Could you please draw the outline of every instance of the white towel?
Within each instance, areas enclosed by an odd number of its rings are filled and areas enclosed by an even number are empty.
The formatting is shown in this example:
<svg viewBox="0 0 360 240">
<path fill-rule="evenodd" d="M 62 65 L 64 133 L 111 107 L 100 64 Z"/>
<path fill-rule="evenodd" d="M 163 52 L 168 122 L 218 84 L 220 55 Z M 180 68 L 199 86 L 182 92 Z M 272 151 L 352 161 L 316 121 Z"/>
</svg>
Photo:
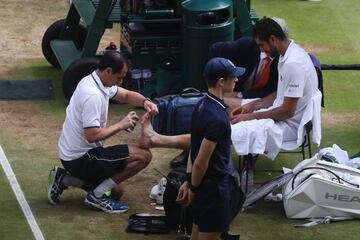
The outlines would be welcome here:
<svg viewBox="0 0 360 240">
<path fill-rule="evenodd" d="M 297 148 L 302 144 L 304 140 L 305 128 L 305 124 L 311 121 L 313 126 L 312 129 L 311 139 L 313 143 L 317 144 L 319 147 L 321 140 L 321 100 L 322 94 L 318 89 L 316 95 L 312 99 L 311 104 L 308 104 L 305 110 L 299 126 L 297 130 L 297 138 L 291 141 L 284 141 L 281 146 L 282 149 L 287 150 L 293 150 Z M 279 122 L 278 126 L 284 123 Z M 284 134 L 288 134 L 285 131 Z M 283 129 L 285 128 L 279 126 Z"/>
<path fill-rule="evenodd" d="M 280 150 L 282 142 L 282 132 L 280 128 L 276 125 L 272 119 L 261 119 L 259 120 L 243 121 L 232 125 L 232 134 L 231 139 L 236 152 L 239 155 L 246 155 L 250 153 L 255 154 L 265 154 L 269 159 L 274 159 Z"/>
<path fill-rule="evenodd" d="M 264 119 L 247 121 L 243 121 L 232 125 L 232 133 L 231 137 L 234 148 L 236 152 L 239 156 L 250 154 L 263 154 L 273 160 L 277 155 L 281 149 L 288 150 L 293 150 L 299 147 L 303 142 L 305 132 L 304 125 L 311 120 L 313 125 L 312 136 L 312 141 L 319 146 L 321 139 L 321 93 L 319 90 L 313 98 L 311 103 L 306 108 L 298 129 L 294 129 L 286 123 L 286 121 L 275 122 L 271 119 Z M 294 140 L 287 141 L 283 142 L 284 136 L 287 140 L 292 135 Z"/>
</svg>

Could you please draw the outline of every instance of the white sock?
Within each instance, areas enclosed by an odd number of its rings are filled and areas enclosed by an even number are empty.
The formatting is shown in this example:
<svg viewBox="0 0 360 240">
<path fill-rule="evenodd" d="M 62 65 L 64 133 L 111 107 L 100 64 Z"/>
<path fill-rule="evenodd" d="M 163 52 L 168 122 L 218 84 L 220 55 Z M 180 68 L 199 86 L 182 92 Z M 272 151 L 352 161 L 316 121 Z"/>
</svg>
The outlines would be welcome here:
<svg viewBox="0 0 360 240">
<path fill-rule="evenodd" d="M 93 190 L 95 196 L 99 198 L 100 197 L 106 192 L 109 191 L 117 185 L 111 178 L 109 178 L 105 180 L 100 184 Z"/>
</svg>

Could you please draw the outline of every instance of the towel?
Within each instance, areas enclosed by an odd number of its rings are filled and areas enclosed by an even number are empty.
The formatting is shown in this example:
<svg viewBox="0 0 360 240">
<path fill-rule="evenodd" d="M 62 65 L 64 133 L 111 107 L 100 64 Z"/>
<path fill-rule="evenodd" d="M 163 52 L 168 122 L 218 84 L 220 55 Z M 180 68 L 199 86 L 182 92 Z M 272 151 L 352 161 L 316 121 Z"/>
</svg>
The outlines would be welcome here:
<svg viewBox="0 0 360 240">
<path fill-rule="evenodd" d="M 311 103 L 306 106 L 304 113 L 299 126 L 297 130 L 297 138 L 293 140 L 288 141 L 284 141 L 281 146 L 282 149 L 287 150 L 293 150 L 301 146 L 304 140 L 305 130 L 305 124 L 311 121 L 313 126 L 312 129 L 311 139 L 313 143 L 317 144 L 319 147 L 321 140 L 321 102 L 322 94 L 318 89 L 316 95 L 312 99 Z M 279 126 L 283 123 L 279 122 Z M 287 134 L 284 131 L 283 134 Z"/>
<path fill-rule="evenodd" d="M 312 141 L 319 146 L 321 139 L 321 92 L 318 90 L 316 95 L 313 98 L 311 102 L 306 108 L 300 123 L 298 129 L 294 129 L 288 125 L 286 121 L 275 122 L 271 119 L 264 119 L 245 121 L 240 122 L 232 125 L 232 132 L 231 137 L 234 148 L 236 152 L 239 156 L 250 154 L 263 154 L 270 159 L 274 160 L 281 149 L 288 150 L 293 150 L 299 147 L 303 143 L 305 131 L 305 124 L 311 120 L 313 125 L 312 136 Z M 292 140 L 283 141 L 283 139 L 290 139 L 294 139 Z"/>
<path fill-rule="evenodd" d="M 235 150 L 238 155 L 246 155 L 250 153 L 255 154 L 263 154 L 269 158 L 273 160 L 277 155 L 279 153 L 282 142 L 282 131 L 280 127 L 278 127 L 272 119 L 261 119 L 259 120 L 243 121 L 232 125 L 232 133 L 231 137 L 233 145 Z"/>
</svg>

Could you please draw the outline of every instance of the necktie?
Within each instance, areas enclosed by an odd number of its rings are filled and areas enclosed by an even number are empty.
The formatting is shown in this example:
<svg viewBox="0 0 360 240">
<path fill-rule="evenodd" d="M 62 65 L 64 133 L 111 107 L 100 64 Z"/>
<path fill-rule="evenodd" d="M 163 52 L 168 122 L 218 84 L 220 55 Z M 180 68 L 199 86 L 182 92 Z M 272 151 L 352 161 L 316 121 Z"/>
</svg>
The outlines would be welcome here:
<svg viewBox="0 0 360 240">
<path fill-rule="evenodd" d="M 256 83 L 255 81 L 255 85 L 251 88 L 254 89 L 259 89 L 265 86 L 267 83 L 269 79 L 270 73 L 271 58 L 270 57 L 266 57 L 263 61 L 263 67 L 261 72 L 258 77 Z"/>
</svg>

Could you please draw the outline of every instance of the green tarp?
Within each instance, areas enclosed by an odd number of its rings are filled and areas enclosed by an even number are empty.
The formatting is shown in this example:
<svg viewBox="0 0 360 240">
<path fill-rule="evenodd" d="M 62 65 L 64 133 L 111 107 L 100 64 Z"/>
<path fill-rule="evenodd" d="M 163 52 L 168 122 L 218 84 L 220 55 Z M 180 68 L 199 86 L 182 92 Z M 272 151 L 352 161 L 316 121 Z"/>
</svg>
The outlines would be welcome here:
<svg viewBox="0 0 360 240">
<path fill-rule="evenodd" d="M 51 80 L 0 80 L 0 100 L 45 100 L 53 98 L 53 88 Z"/>
</svg>

